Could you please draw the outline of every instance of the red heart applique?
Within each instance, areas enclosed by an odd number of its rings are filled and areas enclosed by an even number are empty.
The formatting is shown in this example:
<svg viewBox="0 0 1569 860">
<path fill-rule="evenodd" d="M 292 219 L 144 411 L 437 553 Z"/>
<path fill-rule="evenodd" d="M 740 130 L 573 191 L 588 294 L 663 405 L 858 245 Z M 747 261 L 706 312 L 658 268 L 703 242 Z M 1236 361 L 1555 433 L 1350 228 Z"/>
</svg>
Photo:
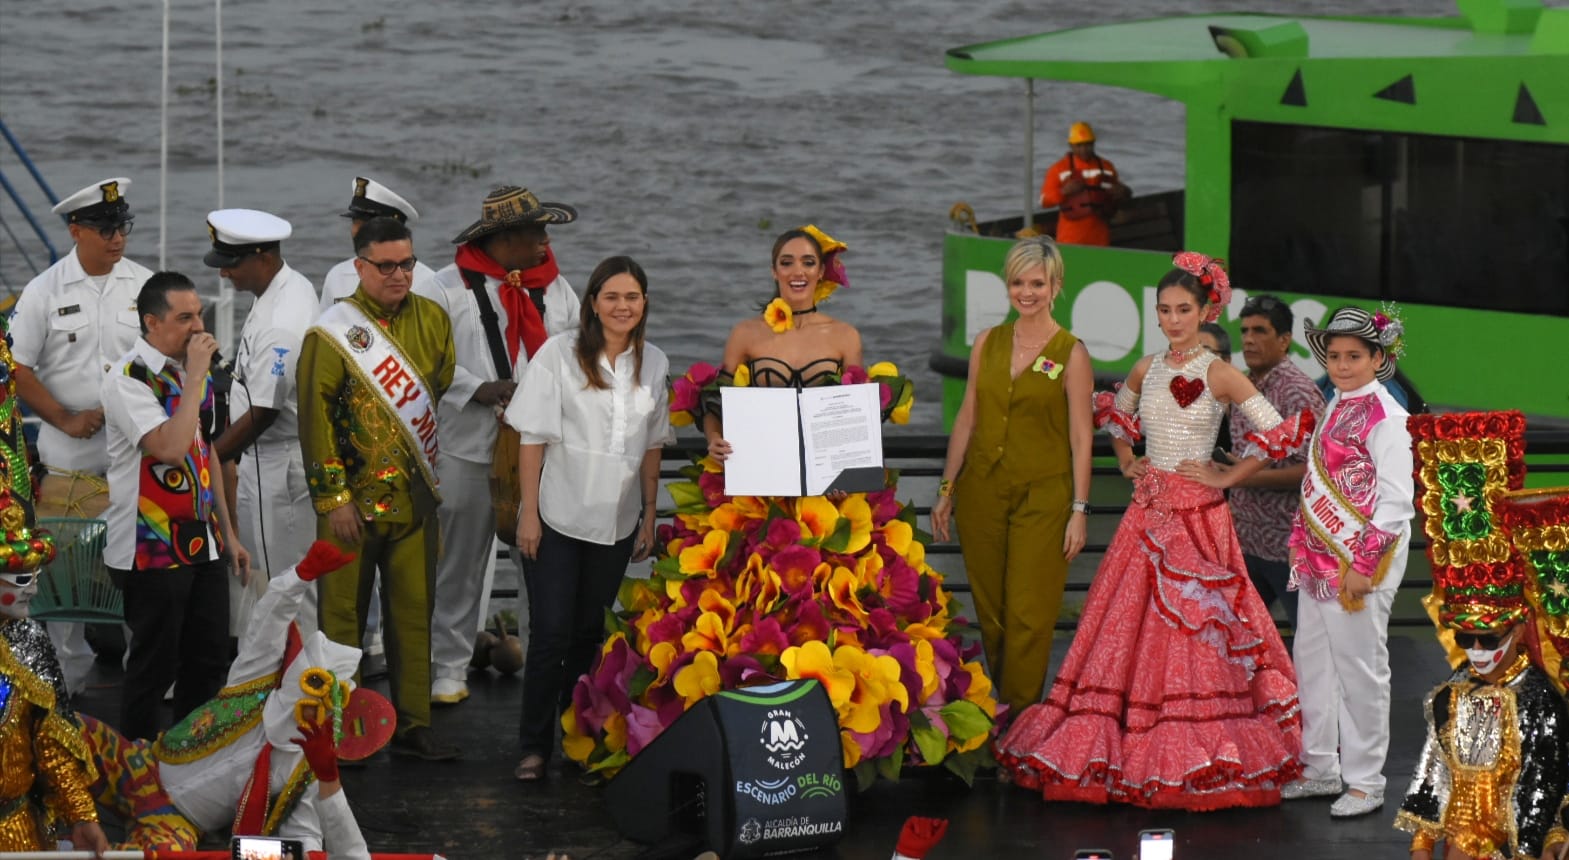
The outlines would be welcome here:
<svg viewBox="0 0 1569 860">
<path fill-rule="evenodd" d="M 1170 381 L 1170 390 L 1174 398 L 1181 408 L 1185 408 L 1192 404 L 1203 392 L 1205 388 L 1204 380 L 1195 378 L 1191 379 L 1177 375 Z"/>
</svg>

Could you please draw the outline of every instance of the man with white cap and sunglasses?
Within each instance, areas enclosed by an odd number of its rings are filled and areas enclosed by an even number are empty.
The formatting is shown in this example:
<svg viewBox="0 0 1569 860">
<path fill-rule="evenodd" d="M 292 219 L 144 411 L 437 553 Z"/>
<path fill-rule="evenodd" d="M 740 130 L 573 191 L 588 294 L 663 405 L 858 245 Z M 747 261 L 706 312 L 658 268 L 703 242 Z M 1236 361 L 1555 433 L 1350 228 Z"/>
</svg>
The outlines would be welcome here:
<svg viewBox="0 0 1569 860">
<path fill-rule="evenodd" d="M 365 222 L 375 217 L 391 217 L 412 228 L 419 220 L 419 212 L 407 200 L 380 183 L 364 177 L 356 177 L 353 184 L 353 195 L 347 209 L 339 214 L 349 219 L 351 240 Z M 323 278 L 318 315 L 333 304 L 353 294 L 361 281 L 354 265 L 355 256 L 351 256 L 331 268 Z M 426 296 L 430 291 L 425 288 L 436 272 L 422 262 L 417 262 L 412 275 L 412 285 L 415 292 Z"/>
<path fill-rule="evenodd" d="M 125 195 L 132 181 L 122 176 L 98 181 L 64 198 L 52 211 L 66 219 L 74 245 L 70 252 L 27 284 L 17 302 L 11 326 L 18 395 L 42 421 L 38 436 L 39 459 L 55 473 L 39 491 L 44 504 L 72 502 L 53 486 L 93 486 L 101 502 L 108 500 L 102 480 L 108 469 L 108 451 L 102 430 L 105 418 L 99 392 L 102 377 L 139 337 L 136 295 L 152 272 L 124 256 L 134 217 Z M 80 624 L 49 624 L 71 690 L 82 690 L 93 659 Z M 59 512 L 71 516 L 100 514 L 101 506 Z"/>
<path fill-rule="evenodd" d="M 308 490 L 300 447 L 295 389 L 296 365 L 305 332 L 316 318 L 314 285 L 284 261 L 280 244 L 292 234 L 290 222 L 269 213 L 246 209 L 229 209 L 210 212 L 207 223 L 212 245 L 203 260 L 241 291 L 256 297 L 244 324 L 234 358 L 234 381 L 230 393 L 230 425 L 213 443 L 225 468 L 226 487 L 235 487 L 230 506 L 243 544 L 252 549 L 258 571 L 243 586 L 239 579 L 230 579 L 231 634 L 242 640 L 256 601 L 265 593 L 269 577 L 305 555 L 314 537 L 316 518 Z M 306 635 L 316 629 L 314 592 L 308 592 L 300 623 Z"/>
</svg>

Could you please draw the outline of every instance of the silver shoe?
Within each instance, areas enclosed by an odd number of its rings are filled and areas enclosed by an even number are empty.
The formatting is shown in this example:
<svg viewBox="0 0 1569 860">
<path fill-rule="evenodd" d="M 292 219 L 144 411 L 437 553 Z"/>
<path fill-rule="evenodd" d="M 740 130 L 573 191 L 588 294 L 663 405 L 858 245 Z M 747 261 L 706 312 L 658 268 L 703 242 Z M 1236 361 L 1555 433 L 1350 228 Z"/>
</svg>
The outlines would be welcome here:
<svg viewBox="0 0 1569 860">
<path fill-rule="evenodd" d="M 1327 796 L 1335 796 L 1342 793 L 1343 787 L 1340 778 L 1329 778 L 1325 779 L 1300 779 L 1289 783 L 1281 788 L 1281 797 L 1282 801 Z"/>
<path fill-rule="evenodd" d="M 1331 807 L 1330 813 L 1332 818 L 1351 818 L 1370 814 L 1379 810 L 1383 806 L 1384 798 L 1382 793 L 1369 793 L 1361 797 L 1357 797 L 1348 791 L 1336 800 Z"/>
</svg>

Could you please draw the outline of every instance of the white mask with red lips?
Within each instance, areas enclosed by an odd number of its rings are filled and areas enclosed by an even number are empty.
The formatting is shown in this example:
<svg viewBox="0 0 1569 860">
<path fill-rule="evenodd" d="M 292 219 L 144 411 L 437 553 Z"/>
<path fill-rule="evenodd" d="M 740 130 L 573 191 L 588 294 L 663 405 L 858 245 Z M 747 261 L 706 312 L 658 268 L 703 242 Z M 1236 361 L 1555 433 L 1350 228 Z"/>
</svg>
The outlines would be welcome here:
<svg viewBox="0 0 1569 860">
<path fill-rule="evenodd" d="M 1496 669 L 1504 658 L 1514 635 L 1512 631 L 1499 642 L 1497 647 L 1492 649 L 1472 648 L 1464 649 L 1470 663 L 1473 673 L 1480 677 L 1484 677 Z"/>
<path fill-rule="evenodd" d="M 31 601 L 38 590 L 38 573 L 21 574 L 0 573 L 0 618 L 17 620 L 26 619 L 29 615 L 29 608 Z M 18 580 L 25 580 L 25 584 L 18 584 Z"/>
</svg>

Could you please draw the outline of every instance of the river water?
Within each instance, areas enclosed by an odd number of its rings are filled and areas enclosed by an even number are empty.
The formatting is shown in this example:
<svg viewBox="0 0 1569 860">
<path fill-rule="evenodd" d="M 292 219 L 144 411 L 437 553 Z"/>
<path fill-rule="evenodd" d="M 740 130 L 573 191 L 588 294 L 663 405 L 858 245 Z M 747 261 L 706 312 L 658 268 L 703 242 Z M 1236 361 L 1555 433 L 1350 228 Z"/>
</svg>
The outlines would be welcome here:
<svg viewBox="0 0 1569 860">
<path fill-rule="evenodd" d="M 1158 15 L 1236 9 L 1239 4 L 1182 0 L 1107 0 L 1094 4 L 934 0 L 643 0 L 639 2 L 479 2 L 249 0 L 224 7 L 225 205 L 270 210 L 294 223 L 284 255 L 314 282 L 351 251 L 343 210 L 355 175 L 369 175 L 400 192 L 420 209 L 415 250 L 437 269 L 450 260 L 450 238 L 479 216 L 481 200 L 494 185 L 514 183 L 578 208 L 579 222 L 552 230 L 553 245 L 568 281 L 581 286 L 598 259 L 631 253 L 651 275 L 650 339 L 668 351 L 678 371 L 697 359 L 717 361 L 729 326 L 771 293 L 768 253 L 774 234 L 809 221 L 848 243 L 851 284 L 825 308 L 861 328 L 869 361 L 891 359 L 914 376 L 920 400 L 912 424 L 927 431 L 939 428 L 938 377 L 925 366 L 940 332 L 941 244 L 951 204 L 967 200 L 983 219 L 1017 213 L 1022 196 L 1022 81 L 957 75 L 943 68 L 943 51 L 960 45 L 1082 25 Z M 156 269 L 158 260 L 160 5 L 89 0 L 0 0 L 0 113 L 60 195 L 112 174 L 134 179 L 128 198 L 139 214 L 128 255 Z M 204 215 L 217 204 L 213 4 L 173 0 L 166 266 L 215 284 L 199 261 L 207 243 Z M 1096 125 L 1101 148 L 1139 193 L 1180 187 L 1183 161 L 1182 108 L 1153 96 L 1096 86 L 1038 83 L 1036 172 L 1059 156 L 1068 123 L 1082 118 Z M 1279 0 L 1254 7 L 1284 14 L 1370 14 L 1360 0 Z M 1377 14 L 1453 14 L 1448 0 L 1389 0 Z M 24 284 L 28 273 L 10 240 L 0 237 L 0 280 Z M 30 184 L 8 150 L 0 166 L 17 185 Z M 2 200 L 0 217 L 21 228 L 10 200 Z M 57 220 L 49 223 L 55 242 L 70 244 Z M 39 195 L 26 188 L 36 212 L 48 213 Z"/>
</svg>

